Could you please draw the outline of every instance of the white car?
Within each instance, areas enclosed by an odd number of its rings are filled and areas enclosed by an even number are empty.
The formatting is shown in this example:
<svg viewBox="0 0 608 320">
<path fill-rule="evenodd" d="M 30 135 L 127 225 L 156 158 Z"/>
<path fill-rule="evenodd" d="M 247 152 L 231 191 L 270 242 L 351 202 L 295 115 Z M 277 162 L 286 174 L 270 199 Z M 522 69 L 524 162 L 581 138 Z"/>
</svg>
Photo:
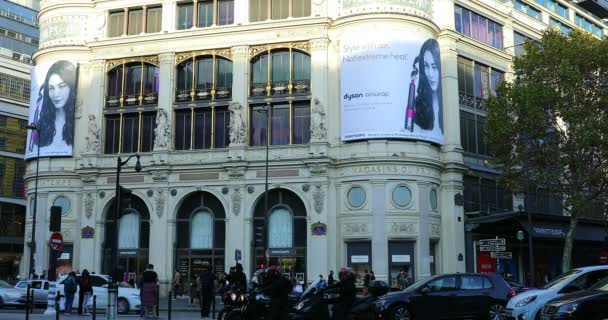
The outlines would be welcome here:
<svg viewBox="0 0 608 320">
<path fill-rule="evenodd" d="M 517 295 L 510 299 L 506 307 L 505 314 L 507 320 L 536 320 L 540 319 L 540 311 L 548 301 L 561 296 L 565 294 L 587 289 L 603 278 L 608 277 L 608 266 L 593 266 L 574 269 L 561 275 L 546 285 L 541 289 L 526 291 Z"/>
<path fill-rule="evenodd" d="M 0 308 L 7 306 L 15 306 L 19 307 L 25 304 L 19 301 L 21 297 L 25 291 L 21 289 L 12 287 L 11 285 L 4 281 L 0 280 Z"/>
<path fill-rule="evenodd" d="M 141 308 L 140 293 L 139 289 L 119 285 L 117 307 L 118 313 L 124 314 L 133 311 L 137 311 Z M 110 276 L 98 274 L 90 274 L 93 287 L 93 293 L 96 297 L 96 309 L 106 309 L 108 300 L 107 296 L 109 277 Z M 63 298 L 64 295 L 64 287 L 63 283 L 67 277 L 66 275 L 60 277 L 57 283 L 57 290 Z M 74 298 L 73 305 L 74 310 L 78 308 L 79 292 L 77 291 Z M 64 311 L 64 306 L 60 305 L 59 308 Z M 80 273 L 77 276 L 77 283 L 80 278 Z M 92 310 L 92 303 L 88 303 L 91 310 Z"/>
</svg>

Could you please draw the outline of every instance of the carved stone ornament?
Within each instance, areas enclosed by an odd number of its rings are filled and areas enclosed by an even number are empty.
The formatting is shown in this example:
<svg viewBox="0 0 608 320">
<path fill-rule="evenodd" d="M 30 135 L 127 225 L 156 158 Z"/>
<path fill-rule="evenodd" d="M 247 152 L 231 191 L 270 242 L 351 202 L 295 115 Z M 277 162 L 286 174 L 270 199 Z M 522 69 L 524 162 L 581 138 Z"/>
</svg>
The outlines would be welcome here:
<svg viewBox="0 0 608 320">
<path fill-rule="evenodd" d="M 464 204 L 464 198 L 462 194 L 460 193 L 458 193 L 454 195 L 454 202 L 456 206 L 463 206 Z"/>
<path fill-rule="evenodd" d="M 230 128 L 230 145 L 241 145 L 245 143 L 246 137 L 246 131 L 244 119 L 244 114 L 243 108 L 241 104 L 237 102 L 231 102 L 228 109 L 231 113 L 229 128 Z"/>
<path fill-rule="evenodd" d="M 344 226 L 344 231 L 346 234 L 357 235 L 363 235 L 368 234 L 370 229 L 367 223 L 345 223 Z"/>
<path fill-rule="evenodd" d="M 327 173 L 327 167 L 323 165 L 319 164 L 313 164 L 309 166 L 310 173 L 315 176 L 324 175 Z"/>
<path fill-rule="evenodd" d="M 86 193 L 84 197 L 84 201 L 85 213 L 86 217 L 89 218 L 93 215 L 94 203 L 94 197 L 92 193 Z"/>
<path fill-rule="evenodd" d="M 167 181 L 167 176 L 164 172 L 160 171 L 156 170 L 158 171 L 152 171 L 152 180 L 155 182 L 163 182 Z"/>
<path fill-rule="evenodd" d="M 96 178 L 92 175 L 84 175 L 81 177 L 81 181 L 85 184 L 91 184 L 96 182 Z"/>
<path fill-rule="evenodd" d="M 326 123 L 326 115 L 325 108 L 318 98 L 314 98 L 312 108 L 311 131 L 311 140 L 316 141 L 322 141 L 326 139 L 327 130 Z"/>
<path fill-rule="evenodd" d="M 248 186 L 247 189 L 248 193 L 250 193 L 250 194 L 254 192 L 255 190 L 256 189 L 252 186 Z"/>
<path fill-rule="evenodd" d="M 228 177 L 232 179 L 239 179 L 243 177 L 245 173 L 244 170 L 244 168 L 235 167 L 231 167 L 227 169 L 228 171 Z"/>
<path fill-rule="evenodd" d="M 158 110 L 156 121 L 155 137 L 154 146 L 154 150 L 166 150 L 168 147 L 170 139 L 170 130 L 166 111 L 160 107 Z"/>
<path fill-rule="evenodd" d="M 156 211 L 157 215 L 159 218 L 162 217 L 164 210 L 165 199 L 164 192 L 162 189 L 158 189 L 154 198 L 154 199 L 156 206 Z"/>
<path fill-rule="evenodd" d="M 170 192 L 171 196 L 176 196 L 177 194 L 177 190 L 176 189 L 172 189 Z"/>
<path fill-rule="evenodd" d="M 233 193 L 231 195 L 232 209 L 233 215 L 238 216 L 241 210 L 242 196 L 239 190 L 239 188 L 235 188 Z"/>
<path fill-rule="evenodd" d="M 438 224 L 431 224 L 431 235 L 435 236 L 439 236 L 440 234 L 440 225 Z"/>
<path fill-rule="evenodd" d="M 416 233 L 416 229 L 414 224 L 412 223 L 397 223 L 395 222 L 391 224 L 391 233 L 396 234 L 414 234 Z"/>
<path fill-rule="evenodd" d="M 305 185 L 301 185 L 303 186 L 301 187 L 304 192 L 308 192 L 310 188 L 310 185 L 308 184 L 303 184 Z"/>
<path fill-rule="evenodd" d="M 316 185 L 314 190 L 312 194 L 313 200 L 313 207 L 316 213 L 320 215 L 323 210 L 324 200 L 324 194 L 320 185 Z"/>
<path fill-rule="evenodd" d="M 85 136 L 86 144 L 86 152 L 94 154 L 98 153 L 100 148 L 100 138 L 101 132 L 97 124 L 96 117 L 92 114 L 88 114 L 88 133 L 86 138 Z"/>
</svg>

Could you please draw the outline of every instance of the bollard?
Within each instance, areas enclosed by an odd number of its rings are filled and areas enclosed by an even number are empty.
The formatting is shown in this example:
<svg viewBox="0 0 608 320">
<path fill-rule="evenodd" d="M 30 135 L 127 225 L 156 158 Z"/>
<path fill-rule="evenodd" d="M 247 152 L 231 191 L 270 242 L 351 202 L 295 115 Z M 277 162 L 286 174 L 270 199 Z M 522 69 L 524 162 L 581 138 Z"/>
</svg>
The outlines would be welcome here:
<svg viewBox="0 0 608 320">
<path fill-rule="evenodd" d="M 117 284 L 113 283 L 109 283 L 108 292 L 107 306 L 106 313 L 106 319 L 109 320 L 113 320 L 117 319 L 117 301 L 118 289 Z"/>
<path fill-rule="evenodd" d="M 157 283 L 156 298 L 156 316 L 159 317 L 159 306 L 160 302 L 159 293 L 160 291 L 159 286 Z"/>
<path fill-rule="evenodd" d="M 55 319 L 58 320 L 59 320 L 59 309 L 60 293 L 58 292 L 56 293 L 55 306 Z"/>
<path fill-rule="evenodd" d="M 213 319 L 215 319 L 216 315 L 216 297 L 215 292 L 213 295 L 212 310 Z"/>
<path fill-rule="evenodd" d="M 169 291 L 168 298 L 168 320 L 171 320 L 172 304 L 172 295 L 171 291 Z"/>
<path fill-rule="evenodd" d="M 26 291 L 26 300 L 25 304 L 26 316 L 26 320 L 29 320 L 29 313 L 30 295 L 30 284 L 28 283 Z"/>
<path fill-rule="evenodd" d="M 96 295 L 93 295 L 93 312 L 92 319 L 95 320 L 96 320 L 96 314 L 97 312 L 96 305 L 97 307 L 96 302 Z"/>
</svg>

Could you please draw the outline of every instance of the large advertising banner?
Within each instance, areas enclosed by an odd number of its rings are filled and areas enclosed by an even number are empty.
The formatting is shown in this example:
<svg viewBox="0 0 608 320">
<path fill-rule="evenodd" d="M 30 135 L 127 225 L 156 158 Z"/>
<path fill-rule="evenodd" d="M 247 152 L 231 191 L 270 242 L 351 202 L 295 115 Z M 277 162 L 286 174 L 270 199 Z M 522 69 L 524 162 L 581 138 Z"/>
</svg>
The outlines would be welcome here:
<svg viewBox="0 0 608 320">
<path fill-rule="evenodd" d="M 29 123 L 35 125 L 38 130 L 28 130 L 27 143 L 25 159 L 38 157 L 38 146 L 40 157 L 59 157 L 72 156 L 74 139 L 74 121 L 77 75 L 77 62 L 62 60 L 54 62 L 36 65 L 32 70 L 31 81 Z"/>
<path fill-rule="evenodd" d="M 419 33 L 402 30 L 398 32 L 381 32 L 367 31 L 346 33 L 341 40 L 341 85 L 342 141 L 349 141 L 371 139 L 406 139 L 421 140 L 439 144 L 444 143 L 440 55 L 438 43 L 435 39 Z"/>
</svg>

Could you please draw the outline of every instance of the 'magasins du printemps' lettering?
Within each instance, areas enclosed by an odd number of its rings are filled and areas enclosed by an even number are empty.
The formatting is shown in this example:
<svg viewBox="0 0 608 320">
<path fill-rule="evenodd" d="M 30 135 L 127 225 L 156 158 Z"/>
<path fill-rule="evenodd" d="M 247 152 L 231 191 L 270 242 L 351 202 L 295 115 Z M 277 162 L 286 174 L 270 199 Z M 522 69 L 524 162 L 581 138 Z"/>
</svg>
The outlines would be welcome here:
<svg viewBox="0 0 608 320">
<path fill-rule="evenodd" d="M 391 93 L 384 91 L 382 92 L 368 92 L 364 94 L 360 93 L 354 93 L 352 94 L 346 93 L 343 97 L 344 100 L 352 101 L 350 100 L 366 97 L 389 97 Z"/>
</svg>

